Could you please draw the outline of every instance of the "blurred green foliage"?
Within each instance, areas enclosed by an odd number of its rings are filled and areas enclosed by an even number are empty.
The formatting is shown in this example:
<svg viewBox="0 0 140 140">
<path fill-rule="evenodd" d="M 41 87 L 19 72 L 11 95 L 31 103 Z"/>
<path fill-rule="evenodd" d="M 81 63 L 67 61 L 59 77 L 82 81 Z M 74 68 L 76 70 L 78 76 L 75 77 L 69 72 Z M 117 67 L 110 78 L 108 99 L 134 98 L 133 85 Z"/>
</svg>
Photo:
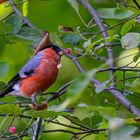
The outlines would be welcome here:
<svg viewBox="0 0 140 140">
<path fill-rule="evenodd" d="M 58 78 L 54 85 L 46 91 L 55 92 L 60 87 L 71 80 L 75 81 L 71 85 L 66 93 L 60 98 L 61 102 L 57 99 L 49 103 L 49 107 L 48 110 L 36 111 L 27 106 L 31 100 L 25 98 L 12 96 L 6 97 L 0 99 L 0 138 L 4 132 L 7 137 L 7 139 L 13 136 L 7 131 L 11 124 L 12 125 L 17 127 L 17 133 L 21 133 L 28 127 L 29 136 L 25 136 L 23 140 L 31 139 L 30 136 L 35 125 L 35 121 L 33 118 L 41 117 L 45 120 L 51 120 L 54 116 L 57 121 L 69 125 L 73 125 L 72 121 L 76 122 L 92 129 L 99 128 L 109 128 L 109 131 L 103 131 L 99 133 L 85 137 L 84 140 L 122 140 L 126 139 L 131 140 L 136 140 L 140 139 L 139 134 L 137 134 L 139 121 L 135 121 L 134 116 L 119 103 L 118 103 L 114 97 L 104 90 L 111 84 L 112 80 L 109 76 L 109 72 L 107 71 L 98 73 L 97 70 L 107 68 L 107 63 L 106 61 L 108 56 L 105 47 L 105 39 L 99 33 L 100 31 L 88 12 L 77 0 L 33 0 L 27 1 L 19 0 L 15 0 L 17 8 L 21 11 L 34 26 L 32 29 L 23 23 L 21 16 L 14 14 L 9 2 L 0 4 L 0 91 L 7 83 L 33 55 L 34 47 L 39 43 L 43 36 L 43 31 L 49 31 L 51 34 L 51 39 L 57 44 L 64 48 L 68 47 L 72 49 L 72 54 L 79 58 L 81 64 L 86 72 L 81 74 L 79 72 L 75 65 L 71 60 L 64 56 L 63 56 L 62 61 L 63 67 L 60 69 Z M 114 59 L 116 66 L 132 66 L 139 67 L 139 52 L 140 34 L 139 17 L 129 20 L 125 23 L 108 30 L 109 37 L 106 40 L 113 43 L 113 47 L 115 59 Z M 108 0 L 89 0 L 93 7 L 96 9 L 106 28 L 117 24 L 139 13 L 139 11 L 136 6 L 132 1 Z M 124 95 L 134 104 L 140 109 L 140 96 L 139 94 L 140 80 L 135 77 L 139 75 L 139 72 L 130 72 L 116 71 L 114 75 L 116 78 L 116 82 L 115 86 L 120 90 L 127 91 Z M 44 133 L 41 131 L 40 136 L 40 140 L 49 140 L 60 139 L 67 140 L 71 138 L 71 135 L 63 132 L 51 133 Z M 44 120 L 42 127 L 45 130 L 61 129 L 68 130 L 74 130 L 58 124 L 50 123 L 46 123 Z M 95 87 L 89 82 L 92 76 L 101 82 L 100 86 Z M 42 97 L 38 97 L 38 100 L 42 102 L 51 95 L 46 95 Z M 63 27 L 68 27 L 72 30 L 68 31 L 63 30 Z M 16 117 L 19 115 L 28 116 L 29 118 Z M 129 78 L 124 83 L 124 78 L 130 77 L 134 77 L 133 79 Z M 64 116 L 71 118 L 72 122 L 64 117 Z M 73 138 L 79 140 L 80 138 L 80 134 L 79 137 Z M 11 115 L 15 116 L 14 121 Z M 7 103 L 1 105 L 2 102 Z"/>
</svg>

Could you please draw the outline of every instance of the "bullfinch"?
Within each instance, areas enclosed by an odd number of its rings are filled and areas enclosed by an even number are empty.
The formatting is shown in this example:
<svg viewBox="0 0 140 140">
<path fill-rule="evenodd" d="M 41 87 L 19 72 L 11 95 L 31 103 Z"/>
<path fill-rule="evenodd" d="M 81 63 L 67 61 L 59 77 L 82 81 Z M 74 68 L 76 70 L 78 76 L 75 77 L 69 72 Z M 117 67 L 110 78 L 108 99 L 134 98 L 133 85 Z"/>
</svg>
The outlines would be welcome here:
<svg viewBox="0 0 140 140">
<path fill-rule="evenodd" d="M 58 65 L 60 64 L 60 59 L 63 54 L 63 50 L 59 47 L 55 45 L 47 45 L 37 52 L 22 68 L 8 83 L 6 87 L 0 92 L 0 98 L 9 93 L 13 93 L 12 94 L 21 96 L 30 97 L 32 101 L 32 103 L 36 105 L 36 95 L 37 95 L 43 92 L 51 86 L 55 81 L 57 77 L 58 73 L 58 69 L 59 69 Z"/>
</svg>

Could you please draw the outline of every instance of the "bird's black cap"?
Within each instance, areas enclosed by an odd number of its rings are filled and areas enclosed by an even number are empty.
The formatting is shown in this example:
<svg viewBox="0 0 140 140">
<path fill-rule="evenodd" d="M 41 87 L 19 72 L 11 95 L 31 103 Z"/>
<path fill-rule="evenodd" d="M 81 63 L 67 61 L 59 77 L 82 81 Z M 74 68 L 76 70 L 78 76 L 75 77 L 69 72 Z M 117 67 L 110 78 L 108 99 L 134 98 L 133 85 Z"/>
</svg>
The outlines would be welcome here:
<svg viewBox="0 0 140 140">
<path fill-rule="evenodd" d="M 52 48 L 55 52 L 61 56 L 63 54 L 63 50 L 59 47 L 56 45 L 46 45 L 48 46 L 44 46 L 41 50 L 43 50 L 47 48 Z"/>
</svg>

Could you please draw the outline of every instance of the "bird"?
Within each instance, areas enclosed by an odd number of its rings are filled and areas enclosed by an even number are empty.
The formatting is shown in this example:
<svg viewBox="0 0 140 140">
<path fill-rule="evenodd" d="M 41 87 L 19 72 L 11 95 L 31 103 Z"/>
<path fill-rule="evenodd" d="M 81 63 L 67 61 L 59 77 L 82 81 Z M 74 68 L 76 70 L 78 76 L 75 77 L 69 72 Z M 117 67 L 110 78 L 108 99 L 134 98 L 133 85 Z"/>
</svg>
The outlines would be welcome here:
<svg viewBox="0 0 140 140">
<path fill-rule="evenodd" d="M 63 51 L 60 47 L 51 44 L 43 47 L 36 53 L 35 54 L 21 69 L 7 84 L 1 92 L 0 90 L 0 98 L 4 97 L 6 94 L 10 94 L 11 93 L 15 95 L 32 98 L 31 99 L 32 104 L 37 105 L 36 100 L 36 96 L 42 93 L 52 85 L 56 80 L 58 73 L 59 66 L 61 57 L 63 55 Z"/>
</svg>

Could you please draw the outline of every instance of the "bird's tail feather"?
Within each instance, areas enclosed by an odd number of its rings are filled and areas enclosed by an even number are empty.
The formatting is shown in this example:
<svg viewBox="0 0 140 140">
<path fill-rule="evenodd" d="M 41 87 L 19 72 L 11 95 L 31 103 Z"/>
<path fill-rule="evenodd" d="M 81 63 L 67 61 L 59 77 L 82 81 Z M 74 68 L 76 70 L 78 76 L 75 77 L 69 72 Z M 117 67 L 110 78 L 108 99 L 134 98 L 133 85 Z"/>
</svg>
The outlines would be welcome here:
<svg viewBox="0 0 140 140">
<path fill-rule="evenodd" d="M 3 92 L 0 92 L 0 98 L 4 97 L 4 96 L 9 93 L 5 92 L 1 91 Z"/>
<path fill-rule="evenodd" d="M 8 85 L 1 91 L 0 92 L 0 98 L 4 97 L 6 94 L 10 93 L 13 89 L 12 90 L 12 85 Z"/>
</svg>

